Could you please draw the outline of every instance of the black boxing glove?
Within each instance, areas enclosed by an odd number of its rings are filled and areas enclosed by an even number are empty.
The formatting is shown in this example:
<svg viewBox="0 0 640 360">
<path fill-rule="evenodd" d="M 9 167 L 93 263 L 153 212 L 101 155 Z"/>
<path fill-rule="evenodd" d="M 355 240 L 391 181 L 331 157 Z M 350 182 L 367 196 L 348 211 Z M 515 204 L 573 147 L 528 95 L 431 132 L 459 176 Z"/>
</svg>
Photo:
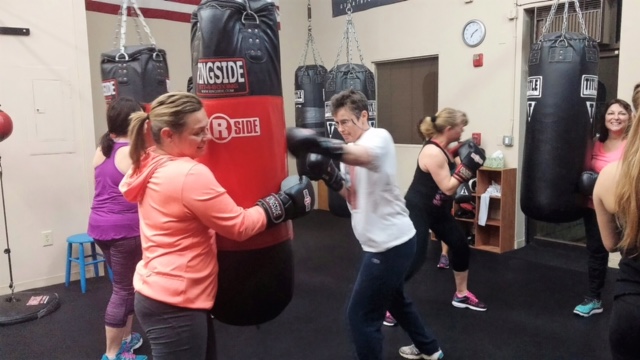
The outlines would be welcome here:
<svg viewBox="0 0 640 360">
<path fill-rule="evenodd" d="M 276 194 L 272 194 L 258 201 L 257 205 L 261 206 L 265 212 L 267 220 L 267 228 L 289 220 L 304 216 L 313 210 L 315 203 L 315 195 L 311 181 L 306 176 L 288 176 L 281 184 L 281 191 Z"/>
<path fill-rule="evenodd" d="M 342 141 L 318 136 L 314 130 L 296 127 L 291 127 L 287 129 L 286 135 L 288 151 L 297 158 L 303 157 L 310 153 L 314 153 L 326 156 L 332 159 L 339 161 L 342 157 L 345 143 Z"/>
<path fill-rule="evenodd" d="M 578 183 L 578 188 L 581 194 L 588 196 L 592 196 L 595 184 L 598 177 L 598 173 L 591 171 L 586 171 L 581 174 Z"/>
<path fill-rule="evenodd" d="M 461 163 L 457 167 L 453 175 L 452 176 L 461 183 L 467 182 L 476 176 L 477 170 L 482 167 L 486 159 L 484 150 L 476 145 L 473 141 L 466 141 L 463 146 L 460 147 L 458 152 Z"/>
<path fill-rule="evenodd" d="M 339 192 L 344 186 L 343 178 L 333 161 L 327 157 L 317 154 L 308 154 L 304 159 L 304 161 L 298 161 L 298 174 L 301 175 L 307 176 L 312 180 L 323 180 L 329 189 Z"/>
</svg>

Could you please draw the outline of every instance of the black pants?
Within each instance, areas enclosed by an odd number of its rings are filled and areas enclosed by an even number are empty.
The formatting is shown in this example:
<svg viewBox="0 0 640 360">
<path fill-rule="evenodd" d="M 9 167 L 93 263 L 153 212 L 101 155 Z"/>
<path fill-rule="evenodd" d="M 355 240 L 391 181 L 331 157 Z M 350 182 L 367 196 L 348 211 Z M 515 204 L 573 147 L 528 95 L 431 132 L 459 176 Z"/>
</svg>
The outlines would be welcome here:
<svg viewBox="0 0 640 360">
<path fill-rule="evenodd" d="M 609 254 L 603 244 L 597 222 L 595 210 L 588 208 L 584 216 L 584 222 L 586 238 L 586 248 L 588 252 L 588 269 L 589 289 L 587 297 L 594 299 L 601 299 L 601 293 L 605 283 L 608 265 Z"/>
<path fill-rule="evenodd" d="M 613 303 L 613 308 L 610 319 L 609 330 L 609 342 L 613 360 L 636 360 L 640 358 L 640 295 L 624 295 L 616 298 Z"/>
<path fill-rule="evenodd" d="M 215 335 L 212 318 L 209 311 L 183 308 L 174 306 L 157 301 L 136 292 L 135 297 L 135 313 L 150 343 L 154 360 L 217 360 L 216 352 Z"/>
<path fill-rule="evenodd" d="M 433 231 L 438 239 L 445 243 L 449 248 L 450 267 L 457 272 L 467 271 L 469 267 L 469 262 L 470 252 L 465 233 L 461 226 L 453 216 L 450 207 L 445 207 L 433 209 L 417 203 L 411 199 L 407 199 L 406 205 L 410 213 L 409 216 L 416 230 L 416 253 L 412 263 L 409 268 L 405 280 L 411 279 L 419 270 L 426 260 L 428 244 L 430 240 L 429 235 L 429 228 Z"/>
</svg>

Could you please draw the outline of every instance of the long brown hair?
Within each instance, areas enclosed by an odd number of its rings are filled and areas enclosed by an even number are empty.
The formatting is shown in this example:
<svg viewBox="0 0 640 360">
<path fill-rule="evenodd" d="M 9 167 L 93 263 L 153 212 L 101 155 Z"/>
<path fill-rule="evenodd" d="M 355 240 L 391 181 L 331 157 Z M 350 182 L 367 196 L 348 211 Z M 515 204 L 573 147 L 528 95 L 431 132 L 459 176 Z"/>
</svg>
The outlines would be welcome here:
<svg viewBox="0 0 640 360">
<path fill-rule="evenodd" d="M 622 229 L 622 239 L 618 246 L 625 255 L 632 256 L 637 255 L 640 248 L 640 160 L 640 126 L 638 113 L 632 123 L 627 142 L 620 165 L 620 170 L 615 190 L 615 201 L 616 217 Z"/>
<path fill-rule="evenodd" d="M 185 119 L 187 115 L 199 111 L 203 108 L 203 104 L 196 95 L 186 92 L 171 92 L 162 95 L 152 102 L 151 108 L 148 114 L 141 111 L 131 114 L 131 123 L 129 129 L 130 151 L 130 156 L 132 160 L 132 168 L 134 172 L 138 170 L 141 164 L 141 160 L 145 154 L 148 146 L 146 142 L 145 130 L 151 133 L 151 140 L 157 145 L 161 144 L 161 138 L 160 133 L 163 128 L 169 128 L 174 132 L 179 134 L 184 130 L 186 123 Z"/>
</svg>

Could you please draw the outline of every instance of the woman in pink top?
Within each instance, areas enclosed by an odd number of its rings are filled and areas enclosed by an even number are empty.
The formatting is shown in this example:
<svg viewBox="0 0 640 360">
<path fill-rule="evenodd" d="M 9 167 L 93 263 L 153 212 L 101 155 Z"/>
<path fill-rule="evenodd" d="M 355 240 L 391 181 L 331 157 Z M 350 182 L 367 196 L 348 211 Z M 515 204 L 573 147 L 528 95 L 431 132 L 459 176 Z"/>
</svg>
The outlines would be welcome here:
<svg viewBox="0 0 640 360">
<path fill-rule="evenodd" d="M 313 191 L 309 178 L 304 178 L 282 192 L 259 200 L 256 206 L 246 209 L 237 206 L 217 181 L 209 168 L 194 160 L 204 154 L 206 143 L 210 137 L 208 128 L 209 120 L 200 101 L 195 95 L 184 92 L 163 94 L 152 103 L 149 113 L 139 112 L 133 114 L 129 133 L 132 167 L 120 184 L 120 189 L 127 200 L 138 203 L 142 252 L 142 260 L 138 263 L 134 277 L 135 297 L 135 311 L 150 343 L 154 360 L 192 360 L 215 359 L 215 342 L 212 319 L 209 313 L 216 296 L 218 267 L 215 237 L 218 233 L 230 239 L 245 240 L 271 225 L 307 214 L 305 201 L 314 201 L 301 195 Z M 148 147 L 145 139 L 152 141 L 154 146 Z"/>
<path fill-rule="evenodd" d="M 625 101 L 620 99 L 614 99 L 607 103 L 604 120 L 600 125 L 599 134 L 595 140 L 589 169 L 595 173 L 593 183 L 595 183 L 595 176 L 608 164 L 621 159 L 623 153 L 631 123 L 630 119 L 632 112 L 631 106 Z M 574 313 L 585 317 L 602 312 L 601 292 L 604 286 L 607 270 L 609 253 L 605 248 L 601 237 L 592 200 L 590 198 L 584 217 L 584 223 L 586 239 L 586 246 L 588 253 L 588 268 L 589 290 L 583 302 L 574 308 Z"/>
</svg>

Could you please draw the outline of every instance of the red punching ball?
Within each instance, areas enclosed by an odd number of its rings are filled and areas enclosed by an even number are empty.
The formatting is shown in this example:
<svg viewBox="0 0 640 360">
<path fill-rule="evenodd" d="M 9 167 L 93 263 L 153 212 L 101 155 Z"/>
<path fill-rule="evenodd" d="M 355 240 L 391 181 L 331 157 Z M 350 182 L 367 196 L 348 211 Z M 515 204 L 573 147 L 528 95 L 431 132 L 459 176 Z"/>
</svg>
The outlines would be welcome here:
<svg viewBox="0 0 640 360">
<path fill-rule="evenodd" d="M 13 128 L 13 122 L 10 116 L 6 113 L 0 109 L 0 142 L 4 141 L 6 139 L 12 134 Z"/>
<path fill-rule="evenodd" d="M 265 0 L 203 0 L 192 16 L 191 44 L 193 73 L 193 91 L 201 99 L 210 118 L 210 131 L 213 139 L 209 141 L 206 155 L 199 160 L 211 169 L 220 183 L 239 206 L 246 207 L 254 206 L 257 200 L 279 189 L 281 181 L 288 176 L 284 112 L 281 81 L 279 39 L 275 3 Z M 291 222 L 287 222 L 263 232 L 242 243 L 217 235 L 219 269 L 218 290 L 212 314 L 221 322 L 237 326 L 256 325 L 271 320 L 281 313 L 291 300 L 293 291 L 293 257 L 291 244 L 292 234 Z"/>
</svg>

